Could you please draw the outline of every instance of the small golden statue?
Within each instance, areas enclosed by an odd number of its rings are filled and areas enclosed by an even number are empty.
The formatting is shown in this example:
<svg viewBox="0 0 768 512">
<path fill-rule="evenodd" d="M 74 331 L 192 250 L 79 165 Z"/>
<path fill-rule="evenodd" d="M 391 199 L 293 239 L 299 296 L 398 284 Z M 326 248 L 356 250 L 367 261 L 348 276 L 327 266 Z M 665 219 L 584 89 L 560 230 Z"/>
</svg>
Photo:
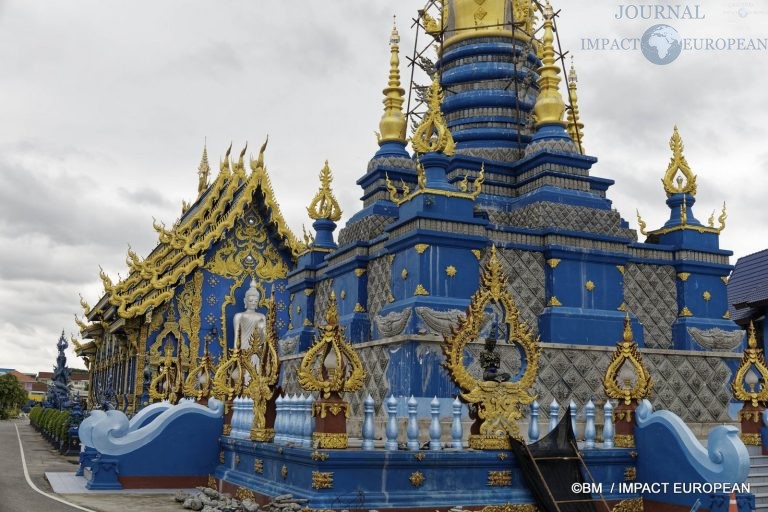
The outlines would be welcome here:
<svg viewBox="0 0 768 512">
<path fill-rule="evenodd" d="M 164 347 L 164 358 L 158 368 L 158 373 L 150 383 L 149 392 L 151 400 L 168 400 L 175 405 L 183 395 L 183 386 L 182 369 L 179 363 L 179 357 L 173 358 L 173 345 L 169 340 Z"/>
</svg>

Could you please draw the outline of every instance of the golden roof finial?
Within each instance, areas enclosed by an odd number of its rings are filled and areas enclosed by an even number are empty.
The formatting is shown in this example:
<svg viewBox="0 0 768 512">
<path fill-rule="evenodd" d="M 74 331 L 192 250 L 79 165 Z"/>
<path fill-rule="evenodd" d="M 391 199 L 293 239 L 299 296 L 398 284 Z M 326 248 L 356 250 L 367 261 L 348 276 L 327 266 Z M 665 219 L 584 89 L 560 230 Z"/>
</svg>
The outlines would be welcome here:
<svg viewBox="0 0 768 512">
<path fill-rule="evenodd" d="M 577 76 L 573 61 L 573 56 L 571 56 L 571 65 L 568 76 L 568 86 L 570 107 L 567 112 L 567 125 L 566 129 L 571 138 L 577 145 L 581 154 L 585 153 L 583 142 L 584 135 L 583 131 L 584 125 L 580 120 L 577 93 Z"/>
<path fill-rule="evenodd" d="M 255 164 L 255 168 L 259 168 L 264 169 L 264 155 L 266 148 L 268 144 L 268 134 L 265 140 L 261 147 Z M 253 161 L 252 160 L 251 165 L 252 171 L 254 168 Z"/>
<path fill-rule="evenodd" d="M 666 172 L 662 180 L 663 185 L 668 197 L 674 194 L 685 193 L 695 196 L 697 190 L 696 177 L 692 172 L 683 154 L 684 145 L 676 125 L 668 144 L 673 154 Z"/>
<path fill-rule="evenodd" d="M 377 132 L 377 138 L 380 145 L 386 142 L 397 142 L 406 143 L 406 120 L 402 110 L 405 92 L 401 85 L 399 67 L 399 45 L 400 37 L 396 27 L 393 23 L 390 41 L 391 49 L 389 80 L 388 85 L 383 91 L 385 97 L 383 101 L 384 105 L 384 113 L 379 124 L 380 134 Z"/>
<path fill-rule="evenodd" d="M 322 219 L 327 219 L 335 222 L 341 219 L 342 211 L 331 189 L 331 183 L 333 178 L 327 159 L 323 168 L 320 173 L 320 188 L 307 208 L 308 213 L 310 218 L 317 220 Z"/>
<path fill-rule="evenodd" d="M 204 143 L 204 147 L 202 156 L 201 161 L 198 168 L 198 174 L 199 178 L 198 185 L 198 194 L 200 195 L 208 188 L 209 184 L 209 180 L 210 166 L 208 161 L 207 148 L 207 138 Z"/>
<path fill-rule="evenodd" d="M 245 178 L 245 168 L 244 157 L 247 150 L 248 145 L 247 140 L 244 147 L 240 153 L 238 159 L 234 167 L 234 173 L 239 177 L 243 179 Z"/>
<path fill-rule="evenodd" d="M 225 154 L 224 159 L 220 163 L 220 174 L 223 174 L 225 176 L 229 176 L 231 173 L 231 168 L 230 155 L 232 147 L 232 142 L 231 142 Z"/>
<path fill-rule="evenodd" d="M 443 97 L 443 91 L 440 85 L 438 74 L 435 75 L 427 93 L 428 110 L 421 121 L 412 138 L 413 149 L 418 153 L 441 152 L 447 156 L 452 156 L 455 152 L 455 144 L 441 109 L 441 104 Z"/>
<path fill-rule="evenodd" d="M 565 112 L 565 104 L 559 90 L 560 76 L 559 78 L 560 69 L 556 64 L 554 46 L 553 18 L 554 12 L 548 0 L 543 10 L 544 18 L 544 34 L 542 40 L 542 65 L 538 71 L 540 75 L 538 82 L 540 90 L 534 108 L 534 113 L 536 117 L 536 128 L 545 125 L 559 125 L 564 127 L 563 116 Z"/>
<path fill-rule="evenodd" d="M 90 307 L 83 297 L 82 294 L 79 294 L 81 308 L 83 309 L 85 315 L 87 315 L 91 308 Z"/>
</svg>

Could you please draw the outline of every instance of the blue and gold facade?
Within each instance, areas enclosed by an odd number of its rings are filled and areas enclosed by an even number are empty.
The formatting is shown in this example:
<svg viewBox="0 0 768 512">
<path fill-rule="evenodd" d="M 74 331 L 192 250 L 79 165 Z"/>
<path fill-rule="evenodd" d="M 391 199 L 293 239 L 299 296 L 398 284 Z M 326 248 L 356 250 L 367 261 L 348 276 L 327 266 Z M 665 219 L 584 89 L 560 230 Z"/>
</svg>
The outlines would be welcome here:
<svg viewBox="0 0 768 512">
<path fill-rule="evenodd" d="M 541 396 L 566 400 L 596 394 L 603 369 L 592 366 L 606 359 L 623 331 L 624 317 L 629 314 L 633 336 L 640 347 L 654 351 L 649 364 L 665 374 L 671 393 L 659 392 L 661 403 L 689 420 L 724 422 L 729 374 L 739 358 L 722 355 L 743 345 L 739 327 L 728 318 L 726 287 L 731 252 L 718 247 L 726 215 L 703 225 L 693 214 L 698 189 L 676 128 L 671 141 L 672 158 L 666 174 L 660 169 L 670 215 L 666 225 L 650 230 L 640 221 L 644 242 L 614 208 L 606 193 L 614 181 L 591 174 L 597 158 L 585 154 L 573 69 L 563 88 L 554 48 L 554 15 L 548 6 L 538 13 L 532 1 L 448 0 L 439 19 L 425 14 L 422 25 L 441 44 L 429 97 L 429 111 L 417 126 L 409 146 L 399 66 L 399 35 L 393 29 L 384 107 L 378 135 L 379 149 L 361 171 L 362 207 L 337 231 L 341 211 L 333 194 L 331 169 L 327 162 L 320 170 L 320 188 L 307 210 L 314 229 L 299 242 L 285 225 L 264 168 L 263 153 L 245 169 L 244 152 L 231 164 L 228 151 L 218 177 L 208 186 L 207 159 L 201 165 L 199 198 L 170 230 L 156 224 L 161 243 L 144 261 L 129 253 L 130 276 L 115 284 L 104 276 L 105 296 L 87 314 L 82 355 L 90 354 L 95 386 L 107 386 L 108 377 L 130 407 L 138 406 L 146 357 L 158 365 L 162 344 L 170 342 L 187 366 L 209 338 L 211 353 L 220 358 L 233 344 L 232 317 L 240 308 L 250 276 L 257 280 L 263 299 L 275 293 L 283 368 L 281 386 L 297 393 L 295 366 L 316 337 L 333 292 L 347 339 L 357 346 L 370 374 L 364 391 L 349 400 L 358 416 L 363 395 L 370 392 L 380 405 L 384 396 L 415 396 L 424 406 L 435 395 L 446 399 L 457 392 L 445 370 L 439 342 L 467 307 L 490 247 L 495 246 L 522 318 L 541 339 L 543 351 L 538 385 Z M 689 380 L 677 364 L 667 370 L 672 357 L 681 357 L 704 382 L 716 382 L 712 388 L 690 393 L 709 393 L 699 404 L 677 398 Z M 534 30 L 535 20 L 543 20 L 543 31 Z"/>
</svg>

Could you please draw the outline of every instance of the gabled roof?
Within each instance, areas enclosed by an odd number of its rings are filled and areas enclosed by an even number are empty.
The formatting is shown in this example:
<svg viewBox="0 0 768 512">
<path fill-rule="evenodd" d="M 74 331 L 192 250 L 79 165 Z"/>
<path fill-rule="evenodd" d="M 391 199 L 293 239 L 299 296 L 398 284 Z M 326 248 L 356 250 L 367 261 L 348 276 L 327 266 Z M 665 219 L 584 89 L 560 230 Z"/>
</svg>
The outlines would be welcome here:
<svg viewBox="0 0 768 512">
<path fill-rule="evenodd" d="M 35 382 L 35 379 L 15 370 L 11 370 L 9 373 L 15 376 L 16 378 L 20 383 Z"/>
<path fill-rule="evenodd" d="M 235 223 L 252 203 L 258 190 L 266 211 L 265 224 L 273 229 L 281 249 L 295 259 L 303 248 L 286 224 L 274 195 L 270 180 L 263 161 L 266 141 L 261 149 L 257 160 L 250 159 L 251 174 L 246 174 L 244 162 L 245 148 L 240 154 L 238 161 L 233 165 L 229 157 L 230 149 L 226 154 L 217 177 L 170 230 L 154 221 L 153 226 L 159 235 L 159 245 L 142 261 L 130 248 L 126 262 L 130 270 L 128 277 L 113 285 L 108 276 L 101 271 L 101 276 L 109 303 L 117 308 L 118 315 L 123 318 L 134 318 L 172 298 L 174 294 L 174 288 L 180 280 L 205 264 L 206 253 Z"/>
<path fill-rule="evenodd" d="M 728 300 L 731 307 L 731 319 L 736 320 L 747 318 L 752 315 L 752 307 L 768 301 L 768 249 L 742 257 L 737 262 L 728 283 Z"/>
</svg>

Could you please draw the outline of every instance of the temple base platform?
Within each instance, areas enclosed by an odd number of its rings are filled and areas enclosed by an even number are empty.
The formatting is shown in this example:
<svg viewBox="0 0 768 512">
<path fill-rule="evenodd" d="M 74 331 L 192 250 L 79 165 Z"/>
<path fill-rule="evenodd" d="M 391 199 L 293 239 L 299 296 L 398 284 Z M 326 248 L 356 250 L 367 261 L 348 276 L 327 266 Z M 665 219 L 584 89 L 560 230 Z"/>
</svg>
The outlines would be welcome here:
<svg viewBox="0 0 768 512">
<path fill-rule="evenodd" d="M 319 450 L 257 442 L 224 436 L 220 438 L 220 462 L 213 475 L 219 490 L 265 502 L 272 497 L 288 494 L 307 501 L 309 509 L 356 510 L 384 509 L 395 510 L 445 510 L 460 505 L 469 510 L 479 510 L 487 506 L 517 505 L 512 510 L 535 510 L 525 479 L 511 451 L 441 450 L 398 451 L 349 449 L 341 450 Z M 602 495 L 611 508 L 620 501 L 639 498 L 637 494 L 610 493 L 613 484 L 626 481 L 636 461 L 630 449 L 600 449 L 584 451 L 583 458 L 595 482 L 602 484 Z"/>
</svg>

